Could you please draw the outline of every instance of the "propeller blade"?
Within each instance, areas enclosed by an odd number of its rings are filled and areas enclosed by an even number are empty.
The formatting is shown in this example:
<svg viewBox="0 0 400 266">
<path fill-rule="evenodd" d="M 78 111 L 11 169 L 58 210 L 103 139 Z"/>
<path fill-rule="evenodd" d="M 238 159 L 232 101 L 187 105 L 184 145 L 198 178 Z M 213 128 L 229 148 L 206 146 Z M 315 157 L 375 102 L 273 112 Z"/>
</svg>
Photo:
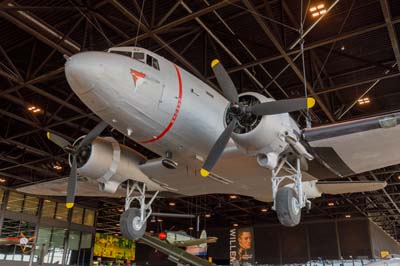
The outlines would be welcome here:
<svg viewBox="0 0 400 266">
<path fill-rule="evenodd" d="M 232 103 L 238 103 L 238 100 L 239 102 L 237 90 L 230 77 L 225 69 L 221 63 L 216 59 L 214 59 L 211 64 L 212 69 L 214 73 L 219 85 L 223 91 L 224 92 L 224 96 Z"/>
<path fill-rule="evenodd" d="M 95 138 L 97 138 L 108 125 L 106 122 L 102 121 L 98 124 L 97 126 L 90 131 L 80 143 L 78 147 L 78 150 L 82 147 L 86 145 L 91 143 Z"/>
<path fill-rule="evenodd" d="M 291 99 L 281 100 L 266 102 L 252 106 L 250 106 L 248 110 L 255 115 L 272 115 L 276 114 L 285 113 L 311 108 L 315 105 L 315 98 L 299 98 L 297 99 Z"/>
<path fill-rule="evenodd" d="M 212 168 L 214 167 L 225 148 L 228 142 L 237 123 L 237 120 L 234 118 L 219 137 L 217 141 L 214 144 L 201 170 L 200 169 L 200 173 L 203 177 L 207 177 Z"/>
<path fill-rule="evenodd" d="M 62 137 L 56 134 L 49 132 L 47 132 L 46 135 L 48 139 L 60 147 L 64 149 L 66 147 L 71 145 L 71 143 Z"/>
<path fill-rule="evenodd" d="M 76 174 L 77 170 L 77 154 L 72 154 L 72 163 L 71 167 L 70 174 L 68 181 L 67 193 L 66 206 L 68 209 L 72 208 L 74 205 L 75 196 L 76 192 L 77 176 Z"/>
</svg>

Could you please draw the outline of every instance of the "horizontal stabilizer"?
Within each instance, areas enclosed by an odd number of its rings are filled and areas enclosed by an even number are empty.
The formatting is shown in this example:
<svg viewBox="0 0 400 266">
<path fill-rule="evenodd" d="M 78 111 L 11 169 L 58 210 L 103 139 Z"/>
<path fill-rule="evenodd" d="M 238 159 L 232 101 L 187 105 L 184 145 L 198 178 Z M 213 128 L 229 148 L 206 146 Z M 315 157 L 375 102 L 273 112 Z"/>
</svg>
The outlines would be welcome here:
<svg viewBox="0 0 400 266">
<path fill-rule="evenodd" d="M 339 181 L 332 181 L 330 182 L 317 182 L 316 186 L 318 190 L 322 193 L 329 194 L 339 194 L 348 193 L 365 192 L 379 190 L 384 188 L 388 184 L 383 181 L 349 181 L 345 182 Z"/>
</svg>

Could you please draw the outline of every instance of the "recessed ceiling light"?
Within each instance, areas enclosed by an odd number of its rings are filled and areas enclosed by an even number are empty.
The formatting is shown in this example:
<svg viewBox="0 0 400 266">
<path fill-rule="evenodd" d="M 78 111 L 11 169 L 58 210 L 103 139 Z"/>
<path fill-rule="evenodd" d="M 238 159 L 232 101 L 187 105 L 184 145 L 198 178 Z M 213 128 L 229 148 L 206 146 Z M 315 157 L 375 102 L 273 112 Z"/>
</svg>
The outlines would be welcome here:
<svg viewBox="0 0 400 266">
<path fill-rule="evenodd" d="M 236 222 L 235 224 L 234 222 L 233 227 L 238 227 L 239 226 Z"/>
<path fill-rule="evenodd" d="M 333 202 L 328 202 L 328 206 L 331 207 L 335 205 L 335 203 Z"/>
<path fill-rule="evenodd" d="M 350 214 L 346 214 L 345 217 L 346 218 L 351 218 L 351 215 Z"/>
<path fill-rule="evenodd" d="M 229 198 L 232 199 L 236 199 L 239 197 L 236 195 L 230 195 Z"/>
<path fill-rule="evenodd" d="M 5 183 L 6 181 L 6 179 L 4 178 L 0 178 L 0 183 Z"/>
<path fill-rule="evenodd" d="M 206 219 L 207 218 L 210 218 L 211 216 L 211 214 L 205 214 Z"/>
<path fill-rule="evenodd" d="M 176 206 L 176 203 L 174 202 L 169 202 L 169 206 Z"/>
<path fill-rule="evenodd" d="M 262 207 L 261 212 L 267 212 L 269 210 L 267 208 L 263 208 Z"/>
<path fill-rule="evenodd" d="M 195 229 L 193 227 L 189 227 L 189 231 L 190 229 L 191 231 Z"/>
<path fill-rule="evenodd" d="M 157 219 L 157 222 L 163 222 L 163 220 L 161 219 Z"/>
</svg>

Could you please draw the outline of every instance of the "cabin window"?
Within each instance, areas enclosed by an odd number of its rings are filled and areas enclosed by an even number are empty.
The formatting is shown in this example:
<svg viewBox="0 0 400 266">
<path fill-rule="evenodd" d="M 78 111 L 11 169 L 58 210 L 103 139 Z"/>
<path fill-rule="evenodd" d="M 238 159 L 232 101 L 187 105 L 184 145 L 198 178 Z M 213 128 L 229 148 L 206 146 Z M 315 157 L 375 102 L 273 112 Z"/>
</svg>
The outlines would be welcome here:
<svg viewBox="0 0 400 266">
<path fill-rule="evenodd" d="M 122 55 L 130 57 L 132 57 L 132 52 L 126 51 L 111 50 L 110 53 L 113 53 Z"/>
<path fill-rule="evenodd" d="M 145 56 L 144 53 L 138 52 L 134 52 L 133 54 L 133 58 L 143 63 L 144 63 Z"/>
<path fill-rule="evenodd" d="M 146 63 L 150 66 L 151 66 L 156 69 L 159 70 L 159 67 L 158 60 L 149 55 L 147 55 L 147 58 Z"/>
</svg>

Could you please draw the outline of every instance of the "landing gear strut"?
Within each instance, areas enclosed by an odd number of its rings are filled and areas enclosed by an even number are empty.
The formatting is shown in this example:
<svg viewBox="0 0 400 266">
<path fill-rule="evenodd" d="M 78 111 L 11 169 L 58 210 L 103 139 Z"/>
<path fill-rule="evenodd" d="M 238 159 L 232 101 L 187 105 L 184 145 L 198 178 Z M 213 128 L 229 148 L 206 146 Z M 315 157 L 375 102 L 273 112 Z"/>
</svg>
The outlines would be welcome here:
<svg viewBox="0 0 400 266">
<path fill-rule="evenodd" d="M 278 218 L 281 224 L 290 227 L 296 226 L 300 222 L 301 214 L 301 209 L 306 206 L 308 207 L 311 203 L 307 199 L 302 186 L 302 176 L 300 164 L 300 158 L 297 158 L 294 166 L 285 158 L 283 158 L 277 167 L 272 170 L 272 184 L 273 208 L 277 213 Z M 279 188 L 280 183 L 286 179 L 290 179 L 293 183 L 293 184 Z M 277 176 L 283 168 L 289 175 Z"/>
<path fill-rule="evenodd" d="M 127 186 L 125 202 L 125 212 L 121 215 L 120 222 L 120 228 L 122 235 L 126 238 L 133 240 L 137 240 L 141 238 L 144 234 L 146 230 L 146 223 L 152 212 L 151 205 L 154 200 L 158 195 L 159 191 L 154 194 L 147 204 L 146 204 L 145 200 L 146 186 L 144 183 L 141 187 L 136 181 L 131 187 L 129 180 Z M 140 208 L 129 208 L 133 200 L 137 200 L 140 204 Z M 136 191 L 140 194 L 137 196 L 131 195 Z"/>
</svg>

